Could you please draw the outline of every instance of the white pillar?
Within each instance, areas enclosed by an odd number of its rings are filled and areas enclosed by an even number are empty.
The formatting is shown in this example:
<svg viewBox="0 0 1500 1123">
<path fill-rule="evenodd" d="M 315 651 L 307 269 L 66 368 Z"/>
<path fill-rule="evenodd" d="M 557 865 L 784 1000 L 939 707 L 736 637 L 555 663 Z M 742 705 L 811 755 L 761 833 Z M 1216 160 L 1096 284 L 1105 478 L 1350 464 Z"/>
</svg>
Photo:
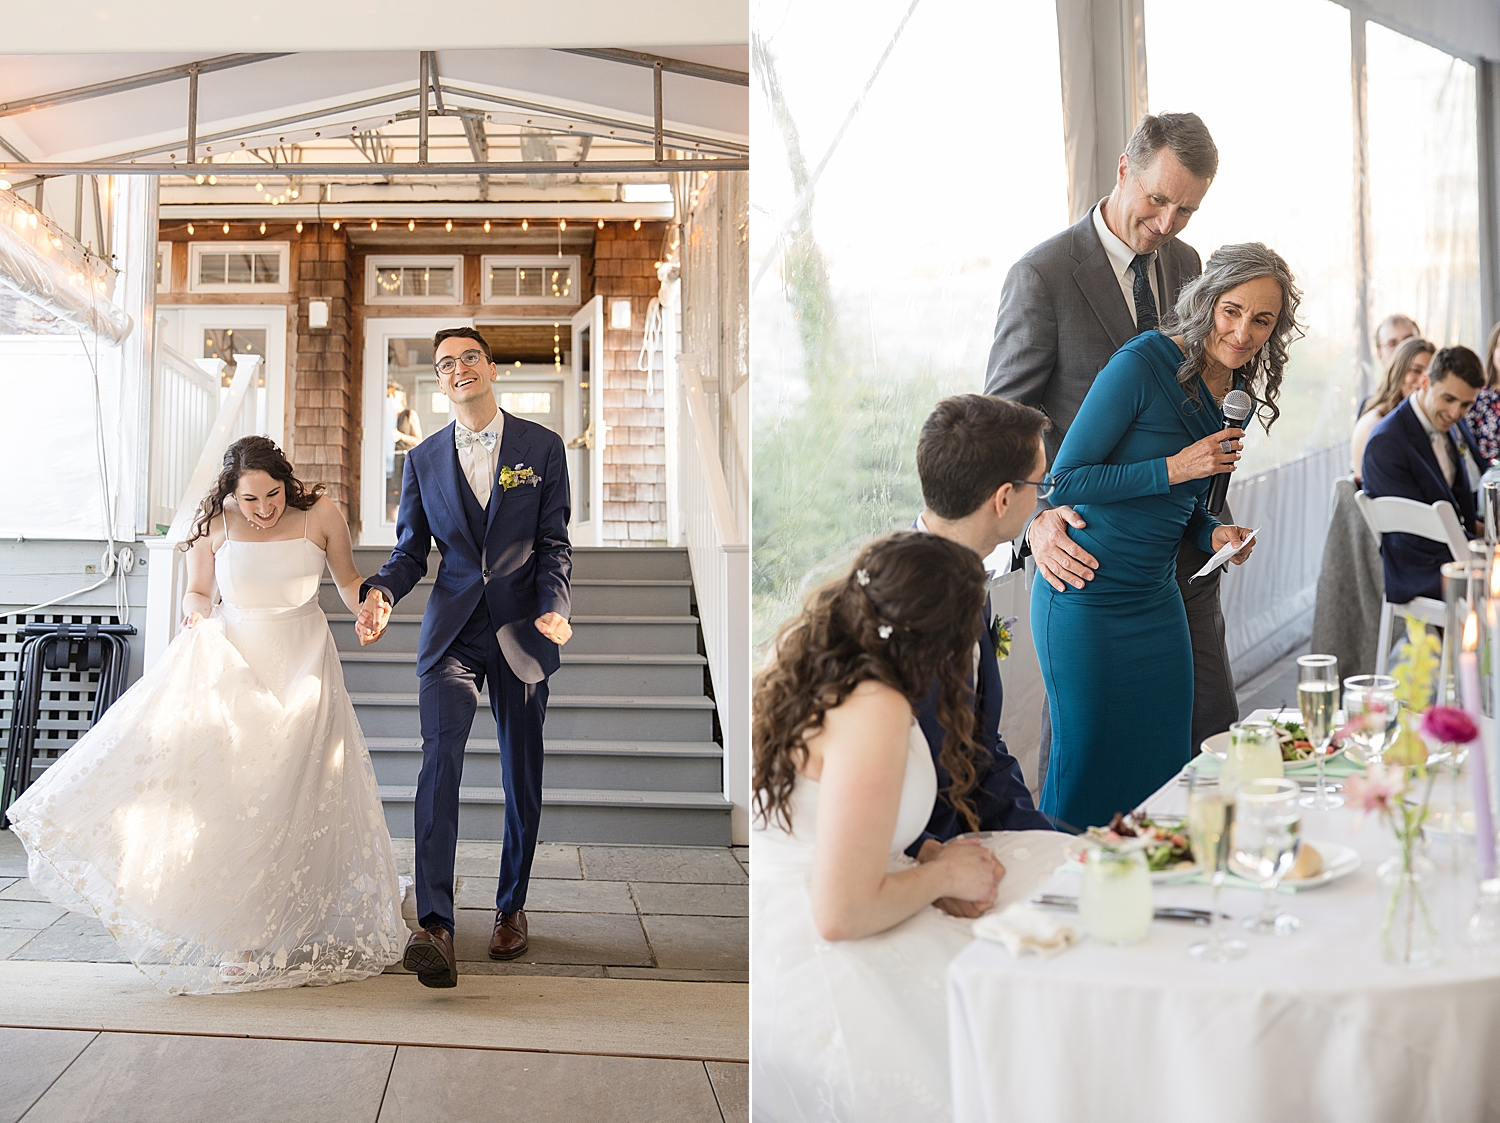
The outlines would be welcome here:
<svg viewBox="0 0 1500 1123">
<path fill-rule="evenodd" d="M 120 345 L 121 375 L 118 481 L 117 526 L 122 537 L 154 533 L 149 502 L 151 376 L 155 354 L 156 324 L 156 249 L 158 234 L 158 177 L 127 175 L 114 177 L 111 189 L 118 191 L 113 210 L 113 228 L 110 242 L 116 268 L 120 270 L 115 300 L 132 319 L 134 328 Z"/>
</svg>

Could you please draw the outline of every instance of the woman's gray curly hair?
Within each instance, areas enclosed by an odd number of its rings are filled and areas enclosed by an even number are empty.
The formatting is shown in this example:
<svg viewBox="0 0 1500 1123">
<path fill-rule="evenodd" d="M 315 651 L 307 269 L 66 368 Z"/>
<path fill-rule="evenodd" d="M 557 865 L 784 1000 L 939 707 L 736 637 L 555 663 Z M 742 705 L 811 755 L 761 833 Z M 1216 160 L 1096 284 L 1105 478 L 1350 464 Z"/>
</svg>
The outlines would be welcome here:
<svg viewBox="0 0 1500 1123">
<path fill-rule="evenodd" d="M 1163 331 L 1171 336 L 1181 335 L 1186 356 L 1176 375 L 1190 399 L 1201 404 L 1196 378 L 1208 367 L 1204 343 L 1214 328 L 1216 304 L 1226 292 L 1250 281 L 1266 277 L 1275 278 L 1282 291 L 1281 311 L 1269 339 L 1250 361 L 1234 372 L 1245 379 L 1245 387 L 1257 404 L 1256 412 L 1267 432 L 1280 413 L 1277 403 L 1290 343 L 1304 334 L 1296 316 L 1302 295 L 1283 257 L 1260 242 L 1224 245 L 1211 254 L 1201 274 L 1184 287 Z"/>
</svg>

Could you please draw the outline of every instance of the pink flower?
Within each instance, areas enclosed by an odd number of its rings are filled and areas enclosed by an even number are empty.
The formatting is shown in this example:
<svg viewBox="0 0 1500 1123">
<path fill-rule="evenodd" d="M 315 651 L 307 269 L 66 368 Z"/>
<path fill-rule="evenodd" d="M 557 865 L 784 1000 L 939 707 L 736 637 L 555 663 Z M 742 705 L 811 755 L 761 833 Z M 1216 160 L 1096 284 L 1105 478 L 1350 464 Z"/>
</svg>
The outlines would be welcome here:
<svg viewBox="0 0 1500 1123">
<path fill-rule="evenodd" d="M 1388 767 L 1379 763 L 1371 763 L 1367 768 L 1365 776 L 1351 775 L 1344 782 L 1344 796 L 1347 805 L 1368 814 L 1374 812 L 1385 814 L 1392 811 L 1405 788 L 1405 769 Z"/>
<path fill-rule="evenodd" d="M 1448 744 L 1461 745 L 1470 743 L 1478 737 L 1478 730 L 1472 718 L 1463 710 L 1451 707 L 1433 706 L 1427 710 L 1422 719 L 1421 732 L 1436 741 Z"/>
</svg>

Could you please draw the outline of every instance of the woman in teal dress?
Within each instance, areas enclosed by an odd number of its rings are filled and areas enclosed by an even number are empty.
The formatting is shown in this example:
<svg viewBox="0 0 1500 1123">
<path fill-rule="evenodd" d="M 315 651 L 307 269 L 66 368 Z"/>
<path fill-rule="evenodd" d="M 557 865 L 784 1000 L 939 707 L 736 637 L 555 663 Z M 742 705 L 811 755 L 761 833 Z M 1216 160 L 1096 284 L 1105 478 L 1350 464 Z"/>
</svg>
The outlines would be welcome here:
<svg viewBox="0 0 1500 1123">
<path fill-rule="evenodd" d="M 1189 760 L 1194 667 L 1186 614 L 1174 573 L 1179 543 L 1185 537 L 1208 552 L 1242 539 L 1247 530 L 1220 524 L 1204 507 L 1212 475 L 1234 470 L 1242 430 L 1227 427 L 1219 403 L 1235 386 L 1251 394 L 1266 430 L 1274 421 L 1288 344 L 1297 334 L 1296 312 L 1301 296 L 1282 257 L 1257 242 L 1221 247 L 1180 295 L 1168 333 L 1145 331 L 1121 348 L 1098 375 L 1059 449 L 1052 470 L 1052 502 L 1072 505 L 1088 525 L 1071 533 L 1100 562 L 1093 581 L 1059 592 L 1043 580 L 1032 585 L 1031 626 L 1050 703 L 1053 746 L 1040 809 L 1063 824 L 1080 828 L 1107 823 L 1116 812 L 1133 809 Z M 1253 547 L 1248 546 L 1233 557 L 1242 564 Z"/>
</svg>

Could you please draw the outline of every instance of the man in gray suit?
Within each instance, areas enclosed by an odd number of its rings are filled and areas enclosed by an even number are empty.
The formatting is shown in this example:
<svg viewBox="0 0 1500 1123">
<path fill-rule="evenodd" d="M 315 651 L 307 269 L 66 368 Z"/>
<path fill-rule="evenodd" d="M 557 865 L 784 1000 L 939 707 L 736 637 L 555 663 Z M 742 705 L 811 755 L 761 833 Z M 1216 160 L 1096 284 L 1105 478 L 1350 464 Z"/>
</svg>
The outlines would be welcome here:
<svg viewBox="0 0 1500 1123">
<path fill-rule="evenodd" d="M 1201 119 L 1191 113 L 1145 116 L 1126 145 L 1112 192 L 1075 225 L 1033 248 L 1012 267 L 1004 283 L 984 391 L 1042 409 L 1053 422 L 1046 439 L 1050 464 L 1095 377 L 1117 349 L 1141 331 L 1156 329 L 1186 283 L 1202 272 L 1198 253 L 1176 238 L 1200 204 L 1217 171 L 1218 151 Z M 1178 557 L 1178 579 L 1187 611 L 1194 656 L 1193 746 L 1238 720 L 1238 708 L 1228 658 L 1219 593 L 1219 572 L 1190 584 L 1186 581 L 1209 557 L 1184 540 Z M 1021 555 L 1030 552 L 1041 575 L 1060 592 L 1066 583 L 1080 589 L 1099 563 L 1069 536 L 1066 527 L 1086 525 L 1075 510 L 1043 504 L 1025 532 Z M 1042 771 L 1046 769 L 1051 723 L 1044 720 Z"/>
</svg>

